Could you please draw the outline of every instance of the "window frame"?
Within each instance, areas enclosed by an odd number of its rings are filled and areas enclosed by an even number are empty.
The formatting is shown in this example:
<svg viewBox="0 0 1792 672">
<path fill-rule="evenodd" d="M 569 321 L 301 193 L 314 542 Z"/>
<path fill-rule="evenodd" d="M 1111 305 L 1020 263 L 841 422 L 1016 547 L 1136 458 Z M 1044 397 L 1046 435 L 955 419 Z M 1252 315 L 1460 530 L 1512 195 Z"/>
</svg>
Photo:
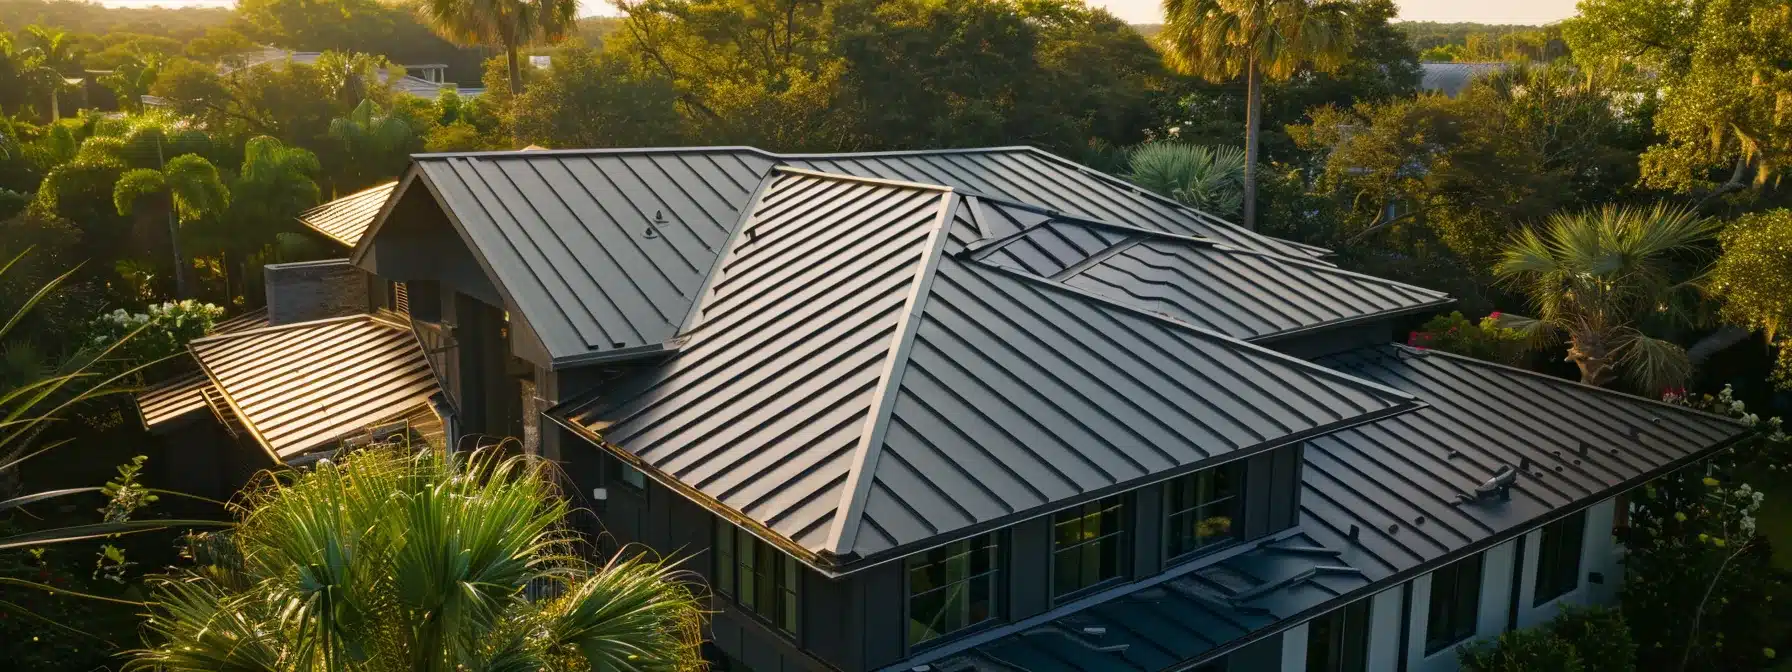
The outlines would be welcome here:
<svg viewBox="0 0 1792 672">
<path fill-rule="evenodd" d="M 803 573 L 801 565 L 796 559 L 775 546 L 759 539 L 744 528 L 714 516 L 712 538 L 713 560 L 711 588 L 740 611 L 777 633 L 795 641 L 802 627 L 802 592 Z M 731 533 L 727 553 L 721 552 L 724 529 Z M 770 607 L 760 606 L 761 599 L 770 599 Z M 770 567 L 759 567 L 764 560 L 770 560 Z M 721 565 L 725 561 L 731 563 L 726 567 Z"/>
<path fill-rule="evenodd" d="M 1584 509 L 1546 524 L 1540 531 L 1536 564 L 1532 585 L 1533 596 L 1532 605 L 1535 609 L 1579 589 L 1588 512 Z"/>
<path fill-rule="evenodd" d="M 1242 535 L 1244 510 L 1245 462 L 1240 460 L 1214 466 L 1166 481 L 1161 488 L 1163 500 L 1161 523 L 1161 556 L 1166 567 L 1186 562 L 1237 543 Z M 1175 519 L 1179 516 L 1195 514 L 1209 508 L 1224 506 L 1228 512 L 1231 520 L 1227 534 L 1214 540 L 1177 551 L 1173 546 L 1179 537 L 1175 533 Z M 1179 510 L 1173 508 L 1171 501 L 1179 484 L 1189 480 L 1198 480 L 1202 475 L 1219 473 L 1223 471 L 1227 473 L 1232 492 L 1221 498 L 1196 504 Z"/>
<path fill-rule="evenodd" d="M 1008 534 L 1006 530 L 998 530 L 955 541 L 939 549 L 945 549 L 960 543 L 988 539 L 989 545 L 978 552 L 993 548 L 992 564 L 987 571 L 929 589 L 924 594 L 947 590 L 953 585 L 962 584 L 969 586 L 973 580 L 989 579 L 990 602 L 989 615 L 980 621 L 968 622 L 956 629 L 938 633 L 932 637 L 918 641 L 913 640 L 914 601 L 918 596 L 914 589 L 914 568 L 911 563 L 936 549 L 910 555 L 903 561 L 903 606 L 904 640 L 907 651 L 923 650 L 979 631 L 1006 620 L 1007 592 L 1004 588 L 1009 559 Z"/>
<path fill-rule="evenodd" d="M 1051 520 L 1051 546 L 1048 567 L 1051 595 L 1054 604 L 1069 601 L 1129 580 L 1131 573 L 1132 548 L 1130 492 L 1081 503 L 1077 506 L 1053 512 Z M 1059 556 L 1079 551 L 1088 546 L 1101 544 L 1111 539 L 1117 544 L 1116 573 L 1070 590 L 1061 592 L 1058 583 Z M 1058 530 L 1060 523 L 1059 516 L 1075 512 L 1083 512 L 1076 518 L 1085 520 L 1090 516 L 1089 507 L 1095 507 L 1095 511 L 1114 510 L 1118 529 L 1091 539 L 1085 539 L 1060 549 Z"/>
<path fill-rule="evenodd" d="M 1478 631 L 1480 602 L 1485 570 L 1485 559 L 1483 554 L 1478 553 L 1433 571 L 1426 615 L 1425 656 L 1434 655 L 1475 637 Z M 1472 589 L 1472 599 L 1467 600 L 1466 623 L 1456 622 L 1463 617 L 1464 597 L 1469 593 L 1464 587 Z M 1443 610 L 1443 627 L 1436 627 L 1440 606 Z M 1449 592 L 1447 601 L 1440 605 L 1440 597 L 1446 593 L 1442 588 L 1447 588 Z M 1472 563 L 1473 572 L 1465 572 Z"/>
<path fill-rule="evenodd" d="M 1366 672 L 1371 638 L 1372 615 L 1370 598 L 1364 598 L 1340 607 L 1308 622 L 1308 636 L 1305 672 Z M 1316 645 L 1315 631 L 1323 622 L 1326 626 L 1324 650 L 1328 655 L 1322 660 L 1316 660 L 1312 654 Z M 1331 619 L 1338 621 L 1336 631 L 1332 631 Z M 1335 653 L 1338 660 L 1331 660 L 1331 653 Z"/>
</svg>

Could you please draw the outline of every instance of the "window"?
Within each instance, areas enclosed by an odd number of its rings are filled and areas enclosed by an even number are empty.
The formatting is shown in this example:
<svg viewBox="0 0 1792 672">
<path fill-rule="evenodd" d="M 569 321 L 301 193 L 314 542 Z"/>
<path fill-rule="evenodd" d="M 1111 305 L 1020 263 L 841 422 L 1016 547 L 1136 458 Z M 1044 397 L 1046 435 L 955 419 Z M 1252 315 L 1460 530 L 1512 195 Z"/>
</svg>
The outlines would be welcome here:
<svg viewBox="0 0 1792 672">
<path fill-rule="evenodd" d="M 1196 551 L 1218 545 L 1235 538 L 1235 534 L 1239 500 L 1238 489 L 1241 482 L 1242 463 L 1233 463 L 1182 476 L 1165 485 L 1165 557 L 1172 560 L 1190 558 Z"/>
<path fill-rule="evenodd" d="M 629 464 L 619 462 L 620 467 L 619 472 L 620 480 L 637 490 L 644 490 L 646 487 L 646 478 L 643 472 Z"/>
<path fill-rule="evenodd" d="M 1545 526 L 1542 531 L 1538 554 L 1533 606 L 1538 606 L 1574 590 L 1579 583 L 1581 546 L 1586 524 L 1586 513 L 1582 511 Z"/>
<path fill-rule="evenodd" d="M 998 598 L 1000 549 L 996 533 L 991 533 L 912 556 L 906 560 L 908 583 L 909 645 L 915 645 L 994 619 L 998 616 Z"/>
<path fill-rule="evenodd" d="M 1062 598 L 1122 576 L 1127 558 L 1123 500 L 1119 497 L 1110 497 L 1054 514 L 1053 597 Z"/>
<path fill-rule="evenodd" d="M 1483 555 L 1477 554 L 1434 572 L 1432 576 L 1426 632 L 1426 655 L 1434 654 L 1473 636 L 1476 631 L 1483 563 Z"/>
<path fill-rule="evenodd" d="M 772 545 L 760 541 L 745 530 L 717 519 L 714 544 L 716 563 L 714 589 L 720 594 L 733 597 L 733 601 L 745 610 L 758 615 L 786 633 L 796 633 L 801 577 L 800 566 L 795 560 Z"/>
<path fill-rule="evenodd" d="M 1369 600 L 1364 599 L 1353 603 L 1310 622 L 1307 647 L 1307 672 L 1364 672 L 1367 668 Z"/>
</svg>

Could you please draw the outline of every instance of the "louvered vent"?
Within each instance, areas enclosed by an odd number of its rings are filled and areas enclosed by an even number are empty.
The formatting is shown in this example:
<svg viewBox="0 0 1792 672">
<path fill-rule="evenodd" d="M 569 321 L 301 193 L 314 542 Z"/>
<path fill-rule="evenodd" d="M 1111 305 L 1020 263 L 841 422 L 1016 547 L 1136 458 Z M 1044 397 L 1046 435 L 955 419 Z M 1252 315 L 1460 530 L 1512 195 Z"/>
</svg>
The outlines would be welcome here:
<svg viewBox="0 0 1792 672">
<path fill-rule="evenodd" d="M 404 282 L 392 282 L 392 305 L 394 311 L 409 316 L 410 312 L 408 289 Z"/>
</svg>

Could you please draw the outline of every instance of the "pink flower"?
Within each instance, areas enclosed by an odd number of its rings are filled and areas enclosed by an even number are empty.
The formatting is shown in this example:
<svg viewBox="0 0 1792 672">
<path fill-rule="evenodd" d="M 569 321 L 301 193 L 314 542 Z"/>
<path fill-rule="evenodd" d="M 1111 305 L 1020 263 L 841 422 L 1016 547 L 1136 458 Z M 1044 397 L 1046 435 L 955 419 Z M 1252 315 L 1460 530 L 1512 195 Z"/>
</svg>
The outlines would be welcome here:
<svg viewBox="0 0 1792 672">
<path fill-rule="evenodd" d="M 1491 319 L 1497 320 L 1501 318 L 1502 314 L 1500 311 L 1492 311 L 1487 317 Z"/>
</svg>

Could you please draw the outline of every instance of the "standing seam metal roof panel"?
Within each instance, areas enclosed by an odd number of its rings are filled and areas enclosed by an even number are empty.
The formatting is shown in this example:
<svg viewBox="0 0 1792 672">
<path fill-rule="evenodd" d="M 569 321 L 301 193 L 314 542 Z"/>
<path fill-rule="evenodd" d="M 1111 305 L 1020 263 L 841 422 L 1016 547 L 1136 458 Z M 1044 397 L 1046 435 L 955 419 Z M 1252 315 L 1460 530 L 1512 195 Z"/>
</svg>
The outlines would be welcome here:
<svg viewBox="0 0 1792 672">
<path fill-rule="evenodd" d="M 1240 339 L 1268 338 L 1295 331 L 1432 308 L 1452 301 L 1446 294 L 1294 258 L 1240 250 L 1199 239 L 1150 233 L 1124 226 L 1043 216 L 1022 207 L 985 201 L 981 205 L 984 219 L 1022 227 L 1004 239 L 974 244 L 972 255 L 984 263 L 1020 270 Z"/>
<path fill-rule="evenodd" d="M 809 555 L 864 558 L 1190 465 L 1409 408 L 1411 398 L 1295 360 L 1039 280 L 957 259 L 945 251 L 964 218 L 942 219 L 958 200 L 937 188 L 787 171 L 774 175 L 741 233 L 733 238 L 676 355 L 565 411 L 569 424 L 639 459 L 644 465 L 789 541 Z"/>
<path fill-rule="evenodd" d="M 354 248 L 376 218 L 398 183 L 393 181 L 366 189 L 319 205 L 305 211 L 298 216 L 300 222 L 321 234 L 349 248 Z"/>
<path fill-rule="evenodd" d="M 1309 259 L 1325 254 L 1324 250 L 1267 237 L 1193 209 L 1156 196 L 1136 186 L 1032 147 L 1008 147 L 983 149 L 851 154 L 785 155 L 783 163 L 829 172 L 946 185 L 969 193 L 1028 203 L 1088 218 L 1126 223 L 1163 232 L 1204 237 L 1240 248 Z"/>
<path fill-rule="evenodd" d="M 272 453 L 283 459 L 323 446 L 371 426 L 427 405 L 439 388 L 421 349 L 407 326 L 364 315 L 277 326 L 197 339 L 188 347 L 249 432 Z"/>
<path fill-rule="evenodd" d="M 145 428 L 155 432 L 163 426 L 209 407 L 203 393 L 213 385 L 201 370 L 194 369 L 141 392 L 135 398 Z M 267 326 L 267 309 L 260 308 L 217 322 L 207 335 L 223 335 Z"/>
<path fill-rule="evenodd" d="M 753 150 L 719 150 L 608 152 L 530 152 L 507 154 L 418 156 L 415 164 L 506 291 L 556 359 L 662 343 L 674 336 L 749 196 L 773 163 Z"/>
</svg>

